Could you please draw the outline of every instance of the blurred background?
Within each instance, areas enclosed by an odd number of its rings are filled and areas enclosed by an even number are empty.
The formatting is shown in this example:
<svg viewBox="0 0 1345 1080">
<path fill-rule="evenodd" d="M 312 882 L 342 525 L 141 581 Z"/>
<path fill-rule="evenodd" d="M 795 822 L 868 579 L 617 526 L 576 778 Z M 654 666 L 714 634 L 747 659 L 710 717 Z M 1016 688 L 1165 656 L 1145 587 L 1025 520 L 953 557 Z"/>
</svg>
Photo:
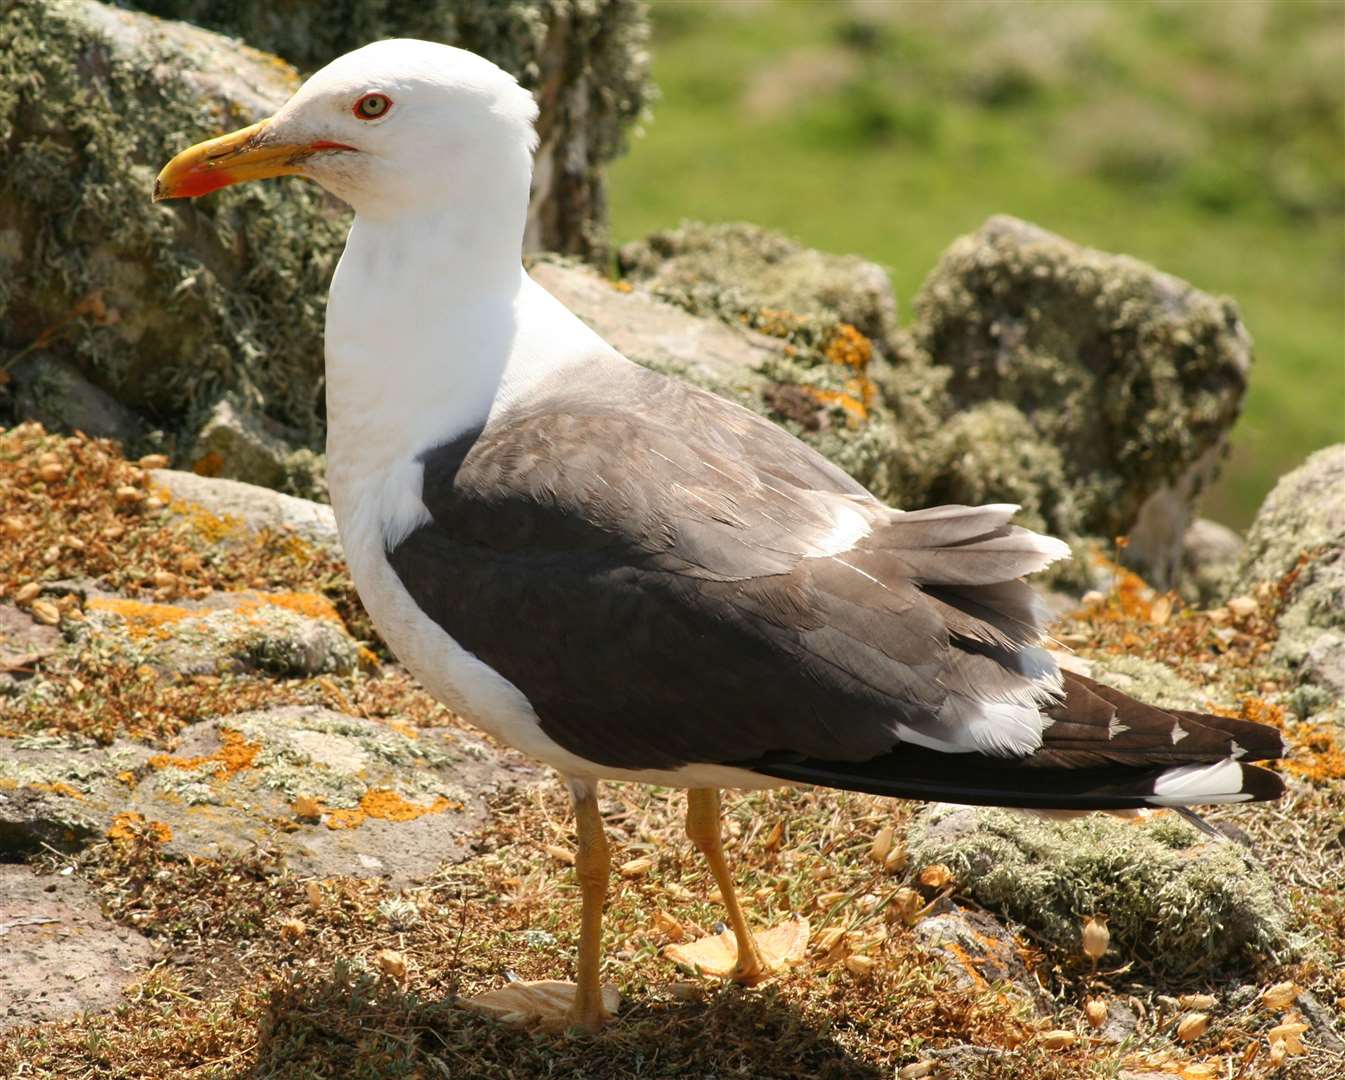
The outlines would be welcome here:
<svg viewBox="0 0 1345 1080">
<path fill-rule="evenodd" d="M 688 219 L 747 220 L 787 232 L 810 246 L 865 255 L 889 268 L 904 320 L 922 280 L 951 241 L 1000 211 L 1021 216 L 1078 242 L 1142 258 L 1206 291 L 1234 296 L 1257 343 L 1250 390 L 1220 481 L 1202 502 L 1203 515 L 1244 528 L 1274 481 L 1319 447 L 1345 439 L 1345 4 L 1337 0 L 1114 0 L 1110 2 L 899 2 L 895 0 L 653 0 L 653 69 L 661 100 L 610 174 L 612 237 L 618 244 Z"/>
</svg>

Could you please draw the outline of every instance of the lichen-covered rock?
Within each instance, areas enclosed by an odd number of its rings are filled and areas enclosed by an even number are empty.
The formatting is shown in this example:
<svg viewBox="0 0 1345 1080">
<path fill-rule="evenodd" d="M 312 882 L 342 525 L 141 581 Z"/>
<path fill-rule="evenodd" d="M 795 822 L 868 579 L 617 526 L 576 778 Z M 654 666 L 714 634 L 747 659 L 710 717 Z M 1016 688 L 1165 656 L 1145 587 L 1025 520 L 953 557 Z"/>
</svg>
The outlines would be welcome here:
<svg viewBox="0 0 1345 1080">
<path fill-rule="evenodd" d="M 90 597 L 85 604 L 85 616 L 72 630 L 77 648 L 96 649 L 99 663 L 119 661 L 146 666 L 167 676 L 219 675 L 255 671 L 283 678 L 308 678 L 325 674 L 348 674 L 360 666 L 359 644 L 351 637 L 330 602 L 315 594 L 243 592 L 218 592 L 203 600 L 156 603 L 105 596 Z"/>
<path fill-rule="evenodd" d="M 224 716 L 192 727 L 172 753 L 153 756 L 128 799 L 129 811 L 167 826 L 164 845 L 169 853 L 214 855 L 264 842 L 278 849 L 296 873 L 389 878 L 399 884 L 426 878 L 445 861 L 461 861 L 470 851 L 467 837 L 484 822 L 486 797 L 500 788 L 536 775 L 510 752 L 497 750 L 459 730 L 399 727 L 318 707 L 285 706 L 262 711 Z"/>
<path fill-rule="evenodd" d="M 1167 487 L 1175 490 L 1186 513 L 1163 515 L 1162 536 L 1131 545 L 1152 550 L 1150 559 L 1171 564 L 1189 520 L 1190 502 L 1210 475 L 1221 442 L 1238 414 L 1251 360 L 1250 340 L 1232 301 L 1211 296 L 1131 258 L 1090 250 L 1014 218 L 994 217 L 975 234 L 955 241 L 929 276 L 916 302 L 915 348 L 948 374 L 946 388 L 952 412 L 975 414 L 990 405 L 1012 407 L 1024 417 L 1033 439 L 1013 450 L 1031 459 L 1047 448 L 1060 462 L 1072 501 L 1045 512 L 1045 525 L 1053 532 L 1109 537 L 1133 531 L 1145 501 Z"/>
<path fill-rule="evenodd" d="M 1266 582 L 1284 588 L 1274 660 L 1294 671 L 1305 681 L 1340 697 L 1345 694 L 1345 443 L 1317 451 L 1300 467 L 1281 479 L 1264 501 L 1248 533 L 1244 552 L 1226 595 L 1253 593 Z"/>
<path fill-rule="evenodd" d="M 5 740 L 0 758 L 0 863 L 38 855 L 45 849 L 70 851 L 104 835 L 116 814 L 125 808 L 128 784 L 146 764 L 152 752 L 146 747 L 128 740 L 117 740 L 108 746 L 77 742 L 59 736 L 31 735 Z"/>
<path fill-rule="evenodd" d="M 0 231 L 11 236 L 0 304 L 0 349 L 12 355 L 41 340 L 47 353 L 75 364 L 82 374 L 186 450 L 215 402 L 227 392 L 316 440 L 320 434 L 322 296 L 344 233 L 345 213 L 312 184 L 247 185 L 180 208 L 151 203 L 154 173 L 167 158 L 193 140 L 266 116 L 298 87 L 298 73 L 278 59 L 216 34 L 83 0 L 8 6 L 0 17 Z"/>
<path fill-rule="evenodd" d="M 1058 951 L 1062 960 L 1081 957 L 1081 918 L 1094 914 L 1107 915 L 1112 949 L 1122 962 L 1136 960 L 1163 974 L 1191 977 L 1291 956 L 1304 946 L 1290 931 L 1288 917 L 1277 899 L 1277 887 L 1263 868 L 1234 842 L 1211 842 L 1175 815 L 1167 814 L 1136 822 L 1098 814 L 1062 823 L 1013 812 L 936 804 L 923 810 L 907 840 L 913 866 L 942 863 L 951 868 L 963 889 L 983 906 L 1023 923 L 1036 939 Z"/>
<path fill-rule="evenodd" d="M 886 272 L 879 266 L 858 256 L 829 254 L 803 246 L 780 233 L 747 223 L 713 224 L 686 222 L 676 229 L 656 233 L 622 247 L 617 260 L 623 276 L 688 309 L 735 316 L 777 307 L 801 315 L 850 324 L 871 339 L 886 343 L 897 331 L 897 306 Z"/>
<path fill-rule="evenodd" d="M 39 352 L 67 364 L 138 417 L 119 434 L 163 432 L 152 445 L 133 445 L 134 452 L 164 447 L 184 461 L 216 403 L 228 396 L 243 414 L 282 424 L 290 450 L 321 448 L 322 338 L 324 293 L 349 222 L 346 209 L 314 185 L 298 182 L 245 185 L 190 203 L 152 205 L 149 196 L 158 167 L 190 142 L 251 122 L 274 111 L 299 85 L 298 72 L 276 56 L 207 30 L 85 0 L 4 5 L 0 29 L 0 363 Z M 619 151 L 625 126 L 642 108 L 647 95 L 644 10 L 634 1 L 446 0 L 433 4 L 203 3 L 149 4 L 160 14 L 182 13 L 243 34 L 254 44 L 283 48 L 305 67 L 391 31 L 416 32 L 473 47 L 523 75 L 542 98 L 541 148 L 529 233 L 530 243 L 592 254 L 603 244 L 602 166 Z M 39 366 L 0 391 L 0 423 L 37 392 L 45 368 Z M 321 471 L 288 459 L 279 482 L 303 491 Z"/>
<path fill-rule="evenodd" d="M 195 473 L 168 469 L 153 469 L 150 475 L 150 487 L 163 500 L 170 515 L 194 520 L 219 544 L 226 546 L 248 534 L 271 533 L 296 536 L 306 542 L 338 551 L 340 542 L 333 511 L 329 505 L 227 478 L 202 476 Z"/>
</svg>

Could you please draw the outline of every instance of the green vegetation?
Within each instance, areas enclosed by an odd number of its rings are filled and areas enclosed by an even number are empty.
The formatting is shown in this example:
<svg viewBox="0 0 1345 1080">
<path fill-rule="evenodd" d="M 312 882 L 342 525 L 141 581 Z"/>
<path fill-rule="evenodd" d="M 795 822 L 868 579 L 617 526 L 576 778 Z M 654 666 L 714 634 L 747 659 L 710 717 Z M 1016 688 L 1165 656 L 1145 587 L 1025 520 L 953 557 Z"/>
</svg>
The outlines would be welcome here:
<svg viewBox="0 0 1345 1080">
<path fill-rule="evenodd" d="M 710 4 L 654 0 L 654 73 L 663 95 L 644 134 L 612 172 L 612 219 L 617 240 L 630 240 L 688 218 L 756 221 L 828 250 L 860 253 L 888 265 L 903 314 L 944 248 L 995 213 L 1013 213 L 1091 246 L 1135 255 L 1206 290 L 1234 296 L 1257 343 L 1257 362 L 1230 461 L 1204 504 L 1209 515 L 1243 527 L 1273 482 L 1316 448 L 1345 437 L 1345 5 L 1335 2 L 1061 4 L 768 2 Z"/>
</svg>

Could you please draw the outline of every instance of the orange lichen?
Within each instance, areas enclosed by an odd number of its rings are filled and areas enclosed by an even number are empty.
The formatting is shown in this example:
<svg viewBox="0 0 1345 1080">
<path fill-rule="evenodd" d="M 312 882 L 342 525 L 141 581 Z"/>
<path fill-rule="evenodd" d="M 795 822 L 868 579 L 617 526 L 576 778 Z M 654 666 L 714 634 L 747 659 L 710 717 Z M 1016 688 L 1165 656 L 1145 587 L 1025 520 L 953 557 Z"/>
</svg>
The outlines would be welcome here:
<svg viewBox="0 0 1345 1080">
<path fill-rule="evenodd" d="M 251 618 L 257 615 L 263 607 L 279 607 L 307 617 L 321 619 L 344 625 L 341 616 L 330 600 L 320 594 L 309 592 L 280 592 L 262 594 L 242 600 L 233 609 L 241 615 Z"/>
<path fill-rule="evenodd" d="M 89 611 L 103 611 L 121 616 L 126 624 L 128 634 L 135 639 L 152 634 L 160 638 L 167 638 L 170 634 L 169 626 L 200 614 L 176 605 L 148 603 L 110 597 L 96 597 L 89 600 L 86 606 Z"/>
<path fill-rule="evenodd" d="M 192 471 L 198 475 L 209 477 L 217 476 L 225 464 L 223 456 L 218 451 L 211 451 L 192 463 Z"/>
<path fill-rule="evenodd" d="M 70 784 L 58 781 L 49 783 L 41 782 L 26 784 L 26 788 L 81 800 L 85 797 Z"/>
<path fill-rule="evenodd" d="M 842 323 L 837 326 L 823 348 L 824 355 L 833 363 L 852 367 L 862 374 L 866 369 L 873 356 L 872 341 L 848 323 Z"/>
<path fill-rule="evenodd" d="M 810 387 L 803 387 L 809 396 L 824 406 L 841 408 L 846 415 L 847 427 L 857 428 L 867 419 L 868 411 L 863 401 L 858 397 L 850 393 Z"/>
<path fill-rule="evenodd" d="M 192 770 L 208 765 L 214 765 L 214 777 L 222 781 L 227 780 L 240 771 L 253 767 L 261 748 L 258 744 L 248 742 L 239 732 L 221 728 L 220 736 L 222 745 L 213 754 L 181 758 L 177 758 L 164 754 L 156 755 L 148 760 L 151 766 L 158 769 L 169 768 Z"/>
<path fill-rule="evenodd" d="M 391 789 L 373 789 L 363 794 L 359 807 L 331 811 L 327 817 L 327 827 L 334 830 L 356 828 L 369 818 L 397 822 L 409 821 L 428 814 L 436 814 L 448 809 L 461 809 L 462 804 L 438 795 L 429 805 L 422 806 L 409 802 Z"/>
<path fill-rule="evenodd" d="M 146 820 L 142 814 L 132 811 L 117 814 L 107 832 L 107 836 L 115 842 L 128 843 L 138 840 L 145 839 L 158 843 L 166 843 L 172 839 L 172 829 L 167 823 L 151 820 Z"/>
</svg>

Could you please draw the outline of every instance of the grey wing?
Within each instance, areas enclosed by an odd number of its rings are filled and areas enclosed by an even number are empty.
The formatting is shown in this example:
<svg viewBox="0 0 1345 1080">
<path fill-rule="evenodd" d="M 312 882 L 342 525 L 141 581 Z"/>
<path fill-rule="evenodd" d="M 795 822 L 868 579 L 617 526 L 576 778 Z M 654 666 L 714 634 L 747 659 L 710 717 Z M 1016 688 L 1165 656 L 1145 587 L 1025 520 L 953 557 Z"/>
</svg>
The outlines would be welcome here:
<svg viewBox="0 0 1345 1080">
<path fill-rule="evenodd" d="M 1026 755 L 1041 744 L 1040 708 L 1059 688 L 1059 673 L 1036 645 L 1042 614 L 1022 577 L 1059 556 L 1063 545 L 1007 525 L 1013 507 L 945 507 L 905 514 L 885 508 L 842 472 L 787 433 L 718 397 L 632 366 L 598 364 L 577 383 L 551 388 L 494 420 L 482 433 L 424 454 L 424 502 L 433 520 L 389 551 L 389 560 L 418 604 L 453 637 L 520 688 L 554 741 L 588 760 L 623 769 L 669 768 L 692 762 L 742 763 L 782 755 L 863 761 L 905 741 L 943 749 Z"/>
</svg>

